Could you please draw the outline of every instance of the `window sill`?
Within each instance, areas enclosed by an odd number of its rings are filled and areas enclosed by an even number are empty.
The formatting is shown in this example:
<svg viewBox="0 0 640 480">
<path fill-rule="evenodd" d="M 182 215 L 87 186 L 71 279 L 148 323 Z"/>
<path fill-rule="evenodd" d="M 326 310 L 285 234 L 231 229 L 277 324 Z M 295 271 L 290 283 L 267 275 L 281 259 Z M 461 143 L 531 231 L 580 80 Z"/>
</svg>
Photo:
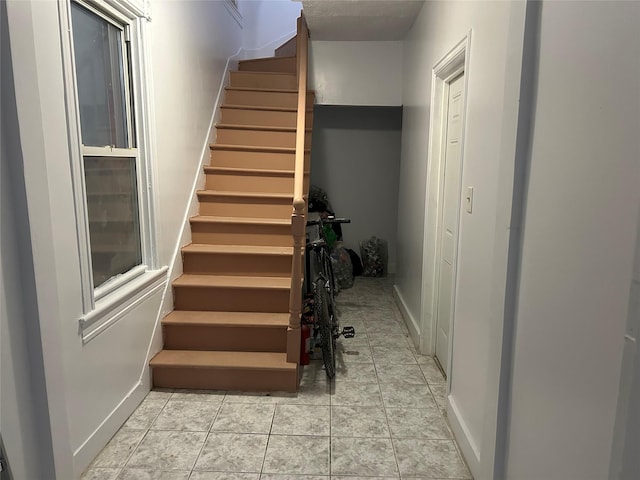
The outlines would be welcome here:
<svg viewBox="0 0 640 480">
<path fill-rule="evenodd" d="M 83 344 L 85 344 L 116 323 L 126 314 L 142 301 L 162 287 L 167 280 L 168 266 L 157 270 L 147 271 L 133 279 L 125 285 L 110 293 L 97 301 L 94 309 L 79 319 L 79 332 L 82 337 Z"/>
</svg>

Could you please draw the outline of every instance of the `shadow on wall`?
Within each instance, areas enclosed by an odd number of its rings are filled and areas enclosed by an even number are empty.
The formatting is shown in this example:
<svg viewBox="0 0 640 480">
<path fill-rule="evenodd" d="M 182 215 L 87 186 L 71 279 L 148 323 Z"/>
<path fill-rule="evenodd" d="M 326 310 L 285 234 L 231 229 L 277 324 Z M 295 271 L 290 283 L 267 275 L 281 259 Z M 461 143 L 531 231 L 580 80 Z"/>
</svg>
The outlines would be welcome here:
<svg viewBox="0 0 640 480">
<path fill-rule="evenodd" d="M 402 107 L 346 106 L 324 106 L 316 105 L 314 109 L 311 173 L 311 183 L 318 186 L 326 191 L 337 215 L 352 218 L 352 223 L 343 227 L 345 246 L 359 252 L 359 241 L 374 236 L 387 240 L 389 244 L 389 272 L 394 274 L 396 259 L 396 237 L 399 177 L 401 153 Z"/>
</svg>

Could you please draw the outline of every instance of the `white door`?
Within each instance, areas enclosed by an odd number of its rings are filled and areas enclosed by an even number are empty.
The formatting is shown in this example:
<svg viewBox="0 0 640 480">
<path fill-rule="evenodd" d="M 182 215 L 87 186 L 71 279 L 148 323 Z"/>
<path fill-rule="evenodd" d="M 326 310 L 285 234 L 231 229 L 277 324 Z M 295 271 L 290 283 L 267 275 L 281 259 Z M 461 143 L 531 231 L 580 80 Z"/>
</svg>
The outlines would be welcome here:
<svg viewBox="0 0 640 480">
<path fill-rule="evenodd" d="M 440 248 L 437 259 L 439 267 L 437 302 L 436 331 L 436 344 L 435 355 L 447 376 L 449 372 L 449 339 L 452 320 L 456 265 L 460 198 L 461 144 L 463 105 L 464 74 L 461 74 L 449 82 L 446 123 L 443 133 L 445 142 L 443 159 L 442 198 L 440 214 L 439 242 Z"/>
</svg>

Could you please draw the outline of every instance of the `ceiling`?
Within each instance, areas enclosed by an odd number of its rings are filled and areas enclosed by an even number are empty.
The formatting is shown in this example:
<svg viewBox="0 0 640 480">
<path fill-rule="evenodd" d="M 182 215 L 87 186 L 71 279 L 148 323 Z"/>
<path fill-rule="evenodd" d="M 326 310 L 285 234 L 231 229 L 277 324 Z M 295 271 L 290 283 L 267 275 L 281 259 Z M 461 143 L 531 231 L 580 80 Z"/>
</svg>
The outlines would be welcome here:
<svg viewBox="0 0 640 480">
<path fill-rule="evenodd" d="M 411 27 L 425 0 L 302 0 L 304 14 L 313 40 L 350 41 L 369 41 L 402 40 Z"/>
</svg>

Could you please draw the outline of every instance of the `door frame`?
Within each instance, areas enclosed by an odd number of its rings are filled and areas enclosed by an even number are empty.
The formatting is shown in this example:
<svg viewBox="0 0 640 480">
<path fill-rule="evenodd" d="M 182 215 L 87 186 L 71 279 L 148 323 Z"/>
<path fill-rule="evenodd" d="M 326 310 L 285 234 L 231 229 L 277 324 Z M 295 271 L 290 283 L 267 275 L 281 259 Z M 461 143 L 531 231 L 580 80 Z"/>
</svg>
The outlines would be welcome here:
<svg viewBox="0 0 640 480">
<path fill-rule="evenodd" d="M 439 288 L 438 281 L 440 270 L 437 260 L 440 250 L 441 223 L 444 171 L 444 165 L 446 125 L 448 106 L 446 99 L 449 89 L 449 82 L 463 72 L 464 76 L 461 136 L 459 193 L 461 193 L 462 180 L 464 168 L 464 152 L 467 111 L 467 93 L 469 82 L 469 56 L 471 40 L 471 30 L 432 68 L 430 127 L 427 166 L 427 185 L 425 203 L 425 235 L 423 245 L 420 352 L 434 356 L 436 343 L 437 298 Z M 450 389 L 453 365 L 453 345 L 456 289 L 457 291 L 457 258 L 460 235 L 460 225 L 461 201 L 458 205 L 458 238 L 456 244 L 456 264 L 453 270 L 452 303 L 452 316 L 449 331 L 447 393 Z"/>
</svg>

